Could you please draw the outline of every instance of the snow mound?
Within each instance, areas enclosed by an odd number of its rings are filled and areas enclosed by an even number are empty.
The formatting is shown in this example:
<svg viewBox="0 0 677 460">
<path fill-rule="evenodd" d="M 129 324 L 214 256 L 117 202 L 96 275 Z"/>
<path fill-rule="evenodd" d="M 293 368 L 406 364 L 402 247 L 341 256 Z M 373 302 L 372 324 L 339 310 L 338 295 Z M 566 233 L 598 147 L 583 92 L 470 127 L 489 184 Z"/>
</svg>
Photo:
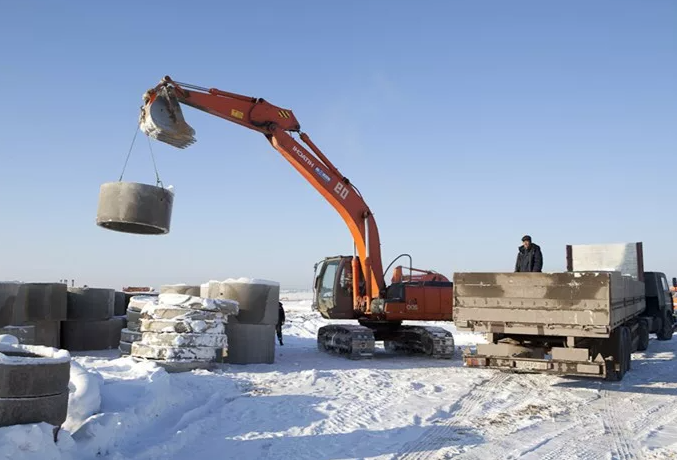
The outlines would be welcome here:
<svg viewBox="0 0 677 460">
<path fill-rule="evenodd" d="M 54 443 L 53 425 L 45 423 L 18 425 L 0 428 L 0 458 L 15 460 L 60 460 L 71 459 L 76 444 L 68 433 L 62 430 L 58 436 L 58 442 Z"/>
<path fill-rule="evenodd" d="M 6 334 L 0 334 L 0 344 L 14 345 L 18 345 L 20 343 L 19 342 L 18 338 L 12 335 Z"/>
<path fill-rule="evenodd" d="M 269 280 L 242 277 L 236 279 L 232 278 L 231 277 L 221 282 L 225 283 L 232 283 L 253 284 L 259 284 L 273 286 L 279 286 L 281 285 L 277 282 Z"/>
<path fill-rule="evenodd" d="M 90 417 L 72 436 L 77 444 L 79 458 L 87 459 L 109 456 L 114 459 L 141 458 L 174 458 L 171 451 L 191 442 L 200 443 L 199 439 L 215 420 L 203 418 L 215 410 L 220 413 L 221 407 L 242 394 L 234 379 L 225 374 L 199 370 L 178 374 L 170 374 L 154 363 L 147 361 L 137 361 L 130 357 L 99 360 L 82 356 L 82 364 L 90 369 L 95 368 L 105 379 L 105 385 L 101 386 L 101 412 Z M 188 430 L 194 422 L 198 423 L 195 430 Z"/>
<path fill-rule="evenodd" d="M 212 283 L 231 283 L 254 284 L 259 284 L 273 286 L 280 286 L 280 283 L 274 281 L 254 278 L 241 277 L 239 278 L 229 278 L 222 281 L 215 280 L 211 280 L 205 283 L 201 284 L 201 287 L 206 288 Z"/>
<path fill-rule="evenodd" d="M 68 417 L 62 428 L 74 433 L 89 417 L 99 412 L 101 404 L 101 386 L 103 383 L 103 378 L 95 371 L 88 371 L 78 363 L 74 361 L 71 363 L 69 388 Z"/>
</svg>

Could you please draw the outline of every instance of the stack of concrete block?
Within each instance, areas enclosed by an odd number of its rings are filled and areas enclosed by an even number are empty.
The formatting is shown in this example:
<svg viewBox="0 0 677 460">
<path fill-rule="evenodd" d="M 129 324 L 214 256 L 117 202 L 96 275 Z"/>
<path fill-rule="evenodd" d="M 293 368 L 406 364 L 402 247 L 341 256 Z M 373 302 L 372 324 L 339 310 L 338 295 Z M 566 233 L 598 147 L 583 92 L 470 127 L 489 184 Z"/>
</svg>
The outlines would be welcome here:
<svg viewBox="0 0 677 460">
<path fill-rule="evenodd" d="M 125 324 L 125 317 L 114 317 L 115 303 L 115 289 L 91 288 L 87 287 L 79 288 L 68 288 L 67 299 L 67 320 L 61 323 L 62 347 L 70 351 L 103 350 L 118 347 L 122 330 Z"/>
<path fill-rule="evenodd" d="M 126 328 L 121 331 L 121 336 L 119 349 L 122 356 L 131 354 L 132 343 L 141 340 L 140 323 L 140 318 L 142 309 L 147 303 L 151 303 L 157 301 L 157 296 L 147 295 L 134 295 L 128 298 L 126 313 Z"/>
<path fill-rule="evenodd" d="M 23 324 L 14 324 L 22 326 L 33 326 L 35 331 L 35 344 L 57 348 L 61 348 L 61 321 L 67 320 L 67 285 L 63 283 L 28 283 L 24 284 L 26 291 L 24 319 Z"/>
<path fill-rule="evenodd" d="M 134 342 L 130 348 L 133 358 L 151 360 L 171 372 L 179 372 L 197 369 L 212 369 L 216 363 L 221 362 L 228 349 L 228 341 L 225 331 L 227 316 L 237 314 L 238 304 L 232 301 L 210 300 L 187 294 L 165 293 L 159 295 L 158 301 L 148 302 L 143 308 L 141 314 L 141 340 Z"/>
<path fill-rule="evenodd" d="M 210 299 L 232 300 L 237 302 L 239 306 L 239 313 L 230 319 L 226 327 L 226 333 L 229 343 L 229 348 L 226 362 L 233 364 L 239 364 L 274 363 L 275 353 L 275 328 L 278 318 L 279 284 L 272 281 L 241 278 L 239 279 L 229 279 L 222 282 L 212 281 L 201 285 L 201 296 Z"/>
</svg>

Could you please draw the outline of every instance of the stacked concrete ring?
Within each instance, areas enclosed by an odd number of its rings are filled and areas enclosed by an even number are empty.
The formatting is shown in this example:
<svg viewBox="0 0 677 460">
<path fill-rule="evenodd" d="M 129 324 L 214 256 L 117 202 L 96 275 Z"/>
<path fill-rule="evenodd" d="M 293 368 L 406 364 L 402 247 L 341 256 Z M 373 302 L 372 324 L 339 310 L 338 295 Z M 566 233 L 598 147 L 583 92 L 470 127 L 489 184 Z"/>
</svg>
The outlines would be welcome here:
<svg viewBox="0 0 677 460">
<path fill-rule="evenodd" d="M 70 376 L 70 355 L 67 351 L 41 346 L 0 344 L 0 426 L 5 426 L 45 422 L 59 428 L 67 418 L 69 391 L 68 387 Z"/>
</svg>

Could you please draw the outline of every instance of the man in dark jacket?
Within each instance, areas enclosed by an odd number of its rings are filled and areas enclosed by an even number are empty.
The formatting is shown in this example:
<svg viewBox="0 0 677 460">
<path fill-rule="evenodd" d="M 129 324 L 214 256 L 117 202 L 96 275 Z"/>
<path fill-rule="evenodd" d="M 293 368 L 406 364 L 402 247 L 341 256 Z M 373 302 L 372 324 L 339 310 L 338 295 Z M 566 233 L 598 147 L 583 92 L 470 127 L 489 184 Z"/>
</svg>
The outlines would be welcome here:
<svg viewBox="0 0 677 460">
<path fill-rule="evenodd" d="M 541 250 L 539 246 L 533 243 L 531 238 L 529 235 L 525 235 L 522 239 L 523 245 L 519 248 L 515 268 L 515 272 L 542 272 L 543 259 Z"/>
<path fill-rule="evenodd" d="M 276 326 L 276 332 L 278 340 L 280 345 L 283 345 L 282 332 L 282 325 L 284 324 L 286 317 L 285 319 L 285 314 L 282 302 L 278 302 L 279 306 L 278 311 L 278 320 Z"/>
</svg>

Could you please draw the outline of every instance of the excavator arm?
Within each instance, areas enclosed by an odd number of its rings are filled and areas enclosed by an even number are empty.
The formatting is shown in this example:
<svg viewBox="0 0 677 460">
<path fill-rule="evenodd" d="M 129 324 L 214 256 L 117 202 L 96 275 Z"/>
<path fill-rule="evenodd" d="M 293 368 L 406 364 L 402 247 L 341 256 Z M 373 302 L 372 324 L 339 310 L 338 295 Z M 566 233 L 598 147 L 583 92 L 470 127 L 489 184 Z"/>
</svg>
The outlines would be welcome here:
<svg viewBox="0 0 677 460">
<path fill-rule="evenodd" d="M 358 259 L 353 257 L 352 271 L 354 308 L 369 314 L 372 299 L 383 296 L 386 288 L 382 264 L 378 230 L 372 213 L 357 189 L 339 171 L 301 129 L 298 121 L 291 110 L 275 106 L 260 98 L 253 98 L 212 88 L 208 89 L 188 84 L 175 82 L 168 75 L 156 86 L 145 93 L 139 124 L 144 134 L 178 148 L 185 148 L 195 142 L 194 130 L 184 121 L 180 104 L 184 104 L 256 131 L 262 133 L 271 144 L 339 213 L 347 225 L 353 238 Z M 365 281 L 365 292 L 361 295 L 359 287 L 360 269 Z M 293 137 L 291 133 L 297 133 L 307 149 Z"/>
</svg>

